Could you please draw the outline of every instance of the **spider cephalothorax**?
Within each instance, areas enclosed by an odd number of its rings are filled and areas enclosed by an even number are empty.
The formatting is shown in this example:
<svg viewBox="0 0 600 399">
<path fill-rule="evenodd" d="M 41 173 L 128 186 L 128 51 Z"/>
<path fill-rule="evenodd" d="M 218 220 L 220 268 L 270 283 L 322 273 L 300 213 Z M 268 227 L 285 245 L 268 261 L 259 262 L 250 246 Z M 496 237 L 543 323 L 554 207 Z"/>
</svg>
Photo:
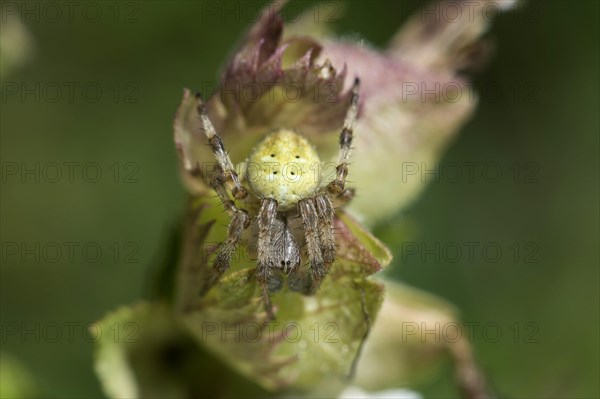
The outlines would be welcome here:
<svg viewBox="0 0 600 399">
<path fill-rule="evenodd" d="M 288 128 L 280 128 L 267 135 L 254 149 L 243 165 L 239 175 L 235 170 L 222 141 L 208 117 L 205 105 L 198 95 L 198 110 L 202 126 L 219 166 L 218 172 L 210 182 L 231 217 L 226 240 L 220 244 L 213 266 L 213 273 L 206 288 L 210 288 L 229 267 L 231 260 L 245 230 L 256 222 L 258 232 L 256 276 L 262 288 L 267 311 L 271 313 L 268 285 L 272 271 L 279 269 L 288 274 L 296 270 L 301 262 L 301 251 L 290 224 L 300 218 L 309 266 L 309 274 L 312 280 L 310 291 L 314 292 L 320 285 L 337 256 L 333 231 L 334 204 L 343 204 L 352 198 L 353 190 L 345 188 L 354 123 L 357 116 L 359 82 L 356 78 L 352 90 L 351 101 L 339 139 L 340 148 L 335 177 L 330 183 L 324 184 L 321 174 L 321 161 L 316 151 L 309 141 L 299 133 Z M 239 209 L 234 200 L 245 200 L 248 209 Z"/>
</svg>

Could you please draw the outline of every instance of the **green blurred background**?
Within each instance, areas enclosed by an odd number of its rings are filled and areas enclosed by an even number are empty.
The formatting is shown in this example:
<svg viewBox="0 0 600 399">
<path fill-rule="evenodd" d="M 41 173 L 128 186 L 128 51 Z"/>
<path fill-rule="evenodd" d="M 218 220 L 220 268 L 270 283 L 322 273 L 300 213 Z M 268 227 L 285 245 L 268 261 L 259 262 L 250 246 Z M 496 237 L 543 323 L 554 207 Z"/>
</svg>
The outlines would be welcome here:
<svg viewBox="0 0 600 399">
<path fill-rule="evenodd" d="M 92 366 L 93 346 L 84 331 L 85 325 L 101 318 L 107 311 L 143 298 L 150 270 L 162 254 L 169 232 L 183 210 L 185 194 L 179 179 L 170 123 L 184 87 L 201 89 L 212 82 L 257 7 L 247 7 L 248 15 L 238 13 L 222 17 L 207 15 L 202 3 L 188 1 L 84 2 L 76 7 L 71 21 L 62 2 L 63 17 L 53 22 L 54 14 L 40 3 L 2 2 L 4 14 L 14 5 L 34 10 L 24 18 L 34 44 L 32 60 L 2 79 L 1 150 L 3 169 L 1 216 L 2 252 L 1 289 L 2 353 L 14 356 L 35 376 L 45 394 L 55 397 L 102 397 Z M 397 255 L 390 274 L 401 280 L 447 299 L 459 308 L 463 320 L 475 326 L 473 341 L 477 354 L 497 391 L 504 397 L 587 398 L 599 397 L 599 191 L 598 94 L 599 88 L 598 1 L 542 1 L 497 19 L 490 33 L 497 50 L 489 67 L 473 78 L 483 97 L 476 114 L 446 152 L 441 165 L 473 163 L 498 165 L 504 175 L 494 183 L 477 167 L 474 180 L 443 178 L 429 185 L 418 202 L 376 231 Z M 358 33 L 374 44 L 382 47 L 420 2 L 350 1 L 334 27 L 341 34 Z M 413 243 L 422 249 L 479 243 L 471 260 L 466 253 L 455 263 L 452 256 L 401 253 L 408 229 Z M 448 373 L 416 388 L 430 397 L 451 396 L 453 391 Z M 55 176 L 51 163 L 75 162 L 72 182 L 63 167 L 63 176 L 54 184 L 42 175 Z M 490 242 L 504 251 L 497 262 L 487 261 L 481 247 Z M 11 168 L 35 167 L 38 162 L 42 171 L 40 182 L 32 175 L 11 175 Z M 494 342 L 480 328 L 495 322 L 503 335 Z M 98 165 L 102 174 L 95 183 L 82 178 L 83 167 L 92 181 Z M 40 244 L 41 258 L 21 252 Z M 58 324 L 64 335 L 52 342 Z M 54 257 L 55 243 L 63 250 L 54 263 Z M 67 248 L 70 242 L 78 243 L 71 257 Z M 98 86 L 102 92 L 97 101 L 91 101 Z M 100 259 L 94 262 L 96 248 L 103 250 Z M 515 167 L 526 174 L 515 179 Z M 515 242 L 521 250 L 515 260 Z M 75 85 L 70 97 L 68 85 Z"/>
</svg>

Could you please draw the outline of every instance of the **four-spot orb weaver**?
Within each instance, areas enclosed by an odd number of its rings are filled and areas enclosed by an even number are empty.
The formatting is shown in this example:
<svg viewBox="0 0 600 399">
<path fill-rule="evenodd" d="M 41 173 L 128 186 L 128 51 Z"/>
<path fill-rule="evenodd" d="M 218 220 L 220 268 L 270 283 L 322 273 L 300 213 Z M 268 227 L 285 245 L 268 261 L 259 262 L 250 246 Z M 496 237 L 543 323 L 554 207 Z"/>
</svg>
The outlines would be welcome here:
<svg viewBox="0 0 600 399">
<path fill-rule="evenodd" d="M 336 257 L 336 248 L 333 227 L 335 207 L 344 205 L 354 196 L 354 190 L 345 187 L 354 126 L 358 111 L 359 78 L 356 78 L 352 87 L 350 103 L 339 138 L 339 152 L 334 180 L 326 183 L 320 173 L 312 173 L 321 162 L 319 155 L 310 142 L 299 132 L 293 130 L 289 127 L 279 128 L 266 135 L 255 147 L 243 165 L 239 175 L 235 170 L 221 138 L 214 128 L 208 116 L 206 107 L 200 96 L 196 96 L 201 128 L 205 133 L 218 165 L 218 171 L 209 182 L 231 217 L 227 230 L 227 239 L 220 244 L 205 291 L 214 285 L 227 270 L 244 231 L 255 224 L 258 230 L 256 276 L 261 287 L 267 312 L 273 316 L 269 293 L 270 278 L 273 271 L 280 270 L 287 275 L 297 270 L 301 262 L 301 252 L 294 231 L 300 230 L 304 233 L 300 238 L 305 244 L 310 280 L 308 292 L 313 293 L 318 289 Z M 235 200 L 245 200 L 245 208 L 240 208 L 236 205 Z M 266 173 L 253 174 L 253 170 Z M 287 171 L 291 176 L 282 176 Z M 293 168 L 284 167 L 293 164 Z"/>
</svg>

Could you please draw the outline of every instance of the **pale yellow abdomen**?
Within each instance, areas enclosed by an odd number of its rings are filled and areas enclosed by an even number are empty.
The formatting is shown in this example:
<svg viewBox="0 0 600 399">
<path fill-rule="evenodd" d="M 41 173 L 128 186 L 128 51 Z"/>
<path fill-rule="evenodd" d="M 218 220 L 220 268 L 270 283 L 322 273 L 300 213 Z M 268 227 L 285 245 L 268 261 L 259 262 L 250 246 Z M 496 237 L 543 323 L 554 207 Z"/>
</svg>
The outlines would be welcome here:
<svg viewBox="0 0 600 399">
<path fill-rule="evenodd" d="M 316 151 L 306 138 L 298 133 L 287 129 L 280 129 L 266 136 L 255 148 L 246 162 L 244 176 L 254 194 L 260 198 L 271 198 L 277 201 L 281 210 L 291 209 L 299 200 L 312 196 L 320 186 L 320 160 Z"/>
</svg>

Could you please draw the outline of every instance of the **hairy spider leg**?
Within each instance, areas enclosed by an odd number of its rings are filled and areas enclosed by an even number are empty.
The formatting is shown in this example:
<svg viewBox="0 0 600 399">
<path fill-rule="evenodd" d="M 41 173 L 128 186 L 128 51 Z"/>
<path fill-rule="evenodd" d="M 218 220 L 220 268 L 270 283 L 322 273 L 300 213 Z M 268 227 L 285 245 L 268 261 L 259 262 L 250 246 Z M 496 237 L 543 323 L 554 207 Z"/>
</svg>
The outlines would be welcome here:
<svg viewBox="0 0 600 399">
<path fill-rule="evenodd" d="M 336 257 L 336 252 L 335 241 L 333 233 L 333 226 L 334 212 L 333 205 L 330 198 L 326 193 L 315 197 L 315 202 L 318 220 L 318 227 L 320 242 L 320 246 L 326 271 L 327 272 L 334 261 Z"/>
<path fill-rule="evenodd" d="M 234 169 L 233 165 L 225 148 L 222 140 L 220 136 L 216 131 L 212 123 L 209 119 L 205 103 L 203 102 L 199 93 L 196 94 L 197 106 L 197 110 L 200 117 L 201 127 L 208 140 L 209 144 L 221 170 L 225 176 L 225 180 L 232 194 L 235 199 L 244 199 L 247 195 L 247 191 L 241 184 L 238 176 Z"/>
<path fill-rule="evenodd" d="M 245 209 L 238 208 L 230 197 L 224 185 L 224 177 L 221 175 L 216 175 L 210 184 L 217 194 L 226 210 L 231 215 L 231 220 L 228 227 L 226 240 L 220 244 L 217 255 L 213 264 L 212 273 L 202 291 L 205 292 L 213 286 L 229 268 L 231 260 L 243 233 L 249 226 L 251 221 L 250 217 Z"/>
<path fill-rule="evenodd" d="M 353 135 L 353 128 L 357 117 L 358 109 L 360 79 L 356 78 L 352 87 L 351 100 L 351 104 L 347 112 L 339 140 L 340 148 L 336 170 L 336 178 L 328 186 L 328 191 L 333 194 L 339 195 L 343 192 L 348 172 L 348 163 Z"/>
<path fill-rule="evenodd" d="M 258 216 L 258 255 L 256 271 L 256 277 L 262 289 L 264 304 L 268 315 L 272 320 L 274 316 L 269 296 L 268 288 L 268 284 L 271 268 L 275 266 L 275 261 L 273 255 L 271 234 L 274 222 L 277 212 L 277 201 L 270 198 L 263 198 Z"/>
<path fill-rule="evenodd" d="M 321 243 L 319 238 L 318 215 L 312 198 L 308 198 L 300 201 L 298 204 L 299 211 L 303 222 L 304 231 L 309 261 L 309 268 L 312 279 L 312 287 L 311 291 L 313 292 L 320 286 L 322 279 L 326 276 L 326 271 L 321 248 Z"/>
</svg>

